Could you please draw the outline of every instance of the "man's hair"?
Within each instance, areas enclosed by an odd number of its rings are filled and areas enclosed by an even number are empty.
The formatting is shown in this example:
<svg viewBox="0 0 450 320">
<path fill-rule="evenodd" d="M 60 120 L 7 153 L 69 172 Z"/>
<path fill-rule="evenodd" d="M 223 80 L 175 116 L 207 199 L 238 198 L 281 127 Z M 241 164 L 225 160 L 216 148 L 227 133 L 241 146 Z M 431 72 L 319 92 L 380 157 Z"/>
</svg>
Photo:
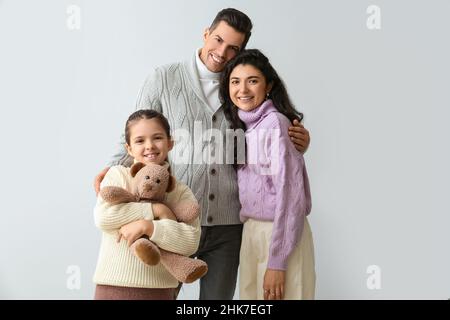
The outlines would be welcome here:
<svg viewBox="0 0 450 320">
<path fill-rule="evenodd" d="M 216 16 L 209 28 L 210 32 L 212 32 L 222 20 L 239 32 L 245 34 L 245 39 L 241 46 L 241 50 L 245 49 L 247 43 L 251 35 L 251 31 L 253 26 L 251 20 L 247 15 L 240 11 L 233 8 L 227 8 L 220 11 Z"/>
</svg>

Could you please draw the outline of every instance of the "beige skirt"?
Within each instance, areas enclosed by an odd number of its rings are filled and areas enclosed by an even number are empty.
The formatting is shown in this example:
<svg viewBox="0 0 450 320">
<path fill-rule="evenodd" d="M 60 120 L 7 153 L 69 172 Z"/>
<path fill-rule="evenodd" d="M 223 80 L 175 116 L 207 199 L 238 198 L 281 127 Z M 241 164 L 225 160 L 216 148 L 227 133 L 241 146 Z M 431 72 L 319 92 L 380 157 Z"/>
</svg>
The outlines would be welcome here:
<svg viewBox="0 0 450 320">
<path fill-rule="evenodd" d="M 269 250 L 272 232 L 273 222 L 261 221 L 250 219 L 244 223 L 241 248 L 240 253 L 239 281 L 240 299 L 245 300 L 261 300 L 264 298 L 263 287 L 264 276 L 268 262 Z M 312 234 L 307 218 L 305 218 L 304 228 L 302 234 L 302 238 L 289 256 L 284 287 L 284 300 L 314 299 L 315 293 L 315 281 L 316 277 L 315 273 L 314 250 Z"/>
</svg>

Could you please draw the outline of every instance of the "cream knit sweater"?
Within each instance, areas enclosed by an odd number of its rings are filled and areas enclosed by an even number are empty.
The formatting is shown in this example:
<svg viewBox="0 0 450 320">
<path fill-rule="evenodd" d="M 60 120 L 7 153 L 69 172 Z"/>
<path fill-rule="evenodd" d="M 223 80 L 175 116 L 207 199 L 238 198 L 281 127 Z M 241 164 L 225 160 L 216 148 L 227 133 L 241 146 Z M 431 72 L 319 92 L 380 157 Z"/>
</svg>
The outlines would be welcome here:
<svg viewBox="0 0 450 320">
<path fill-rule="evenodd" d="M 154 220 L 150 203 L 130 203 L 115 205 L 108 204 L 99 196 L 94 210 L 95 222 L 96 226 L 103 231 L 99 255 L 96 269 L 93 279 L 94 283 L 98 284 L 131 287 L 150 288 L 176 288 L 179 282 L 165 270 L 161 264 L 154 266 L 147 266 L 133 255 L 123 238 L 119 244 L 116 241 L 120 227 L 131 222 L 142 219 Z M 162 249 L 188 256 L 194 254 L 198 247 L 201 232 L 199 218 L 191 224 L 179 223 L 172 220 L 163 219 L 154 221 L 154 232 L 150 239 Z M 130 190 L 131 177 L 129 168 L 121 166 L 112 166 L 102 182 L 101 187 L 108 186 L 117 186 Z M 190 189 L 182 183 L 177 183 L 176 189 L 166 195 L 166 203 L 174 204 L 183 199 L 196 200 Z"/>
</svg>

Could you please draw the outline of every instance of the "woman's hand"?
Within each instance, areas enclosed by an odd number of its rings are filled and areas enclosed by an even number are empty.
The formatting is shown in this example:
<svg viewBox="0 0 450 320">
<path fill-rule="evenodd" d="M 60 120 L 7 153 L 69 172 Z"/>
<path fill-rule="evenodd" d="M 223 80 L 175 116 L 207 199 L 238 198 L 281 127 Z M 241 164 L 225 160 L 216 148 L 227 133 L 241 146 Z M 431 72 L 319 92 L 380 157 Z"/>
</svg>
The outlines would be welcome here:
<svg viewBox="0 0 450 320">
<path fill-rule="evenodd" d="M 117 241 L 118 243 L 122 238 L 126 240 L 129 246 L 138 239 L 143 236 L 151 237 L 153 233 L 153 222 L 151 221 L 145 220 L 141 219 L 143 220 L 138 220 L 130 223 L 123 226 L 119 229 L 119 233 Z"/>
<path fill-rule="evenodd" d="M 264 300 L 282 300 L 284 297 L 285 272 L 286 271 L 280 270 L 267 269 L 264 276 L 263 288 L 264 292 Z"/>
</svg>

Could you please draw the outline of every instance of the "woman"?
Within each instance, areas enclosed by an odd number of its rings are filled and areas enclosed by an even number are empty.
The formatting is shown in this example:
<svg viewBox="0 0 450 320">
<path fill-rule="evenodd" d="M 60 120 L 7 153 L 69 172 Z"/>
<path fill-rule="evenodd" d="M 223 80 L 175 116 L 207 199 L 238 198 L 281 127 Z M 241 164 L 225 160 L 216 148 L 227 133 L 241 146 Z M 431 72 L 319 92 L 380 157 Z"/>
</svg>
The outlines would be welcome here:
<svg viewBox="0 0 450 320">
<path fill-rule="evenodd" d="M 303 115 L 297 112 L 292 104 L 282 81 L 266 57 L 258 50 L 253 49 L 244 51 L 227 65 L 221 77 L 220 94 L 226 116 L 234 129 L 244 129 L 246 138 L 246 162 L 238 167 L 239 194 L 241 205 L 240 218 L 244 224 L 240 258 L 240 276 L 239 283 L 241 299 L 313 299 L 315 288 L 314 252 L 311 231 L 306 217 L 311 211 L 311 198 L 308 178 L 303 157 L 295 148 L 288 135 L 288 129 L 292 120 L 296 119 L 301 120 Z"/>
</svg>

